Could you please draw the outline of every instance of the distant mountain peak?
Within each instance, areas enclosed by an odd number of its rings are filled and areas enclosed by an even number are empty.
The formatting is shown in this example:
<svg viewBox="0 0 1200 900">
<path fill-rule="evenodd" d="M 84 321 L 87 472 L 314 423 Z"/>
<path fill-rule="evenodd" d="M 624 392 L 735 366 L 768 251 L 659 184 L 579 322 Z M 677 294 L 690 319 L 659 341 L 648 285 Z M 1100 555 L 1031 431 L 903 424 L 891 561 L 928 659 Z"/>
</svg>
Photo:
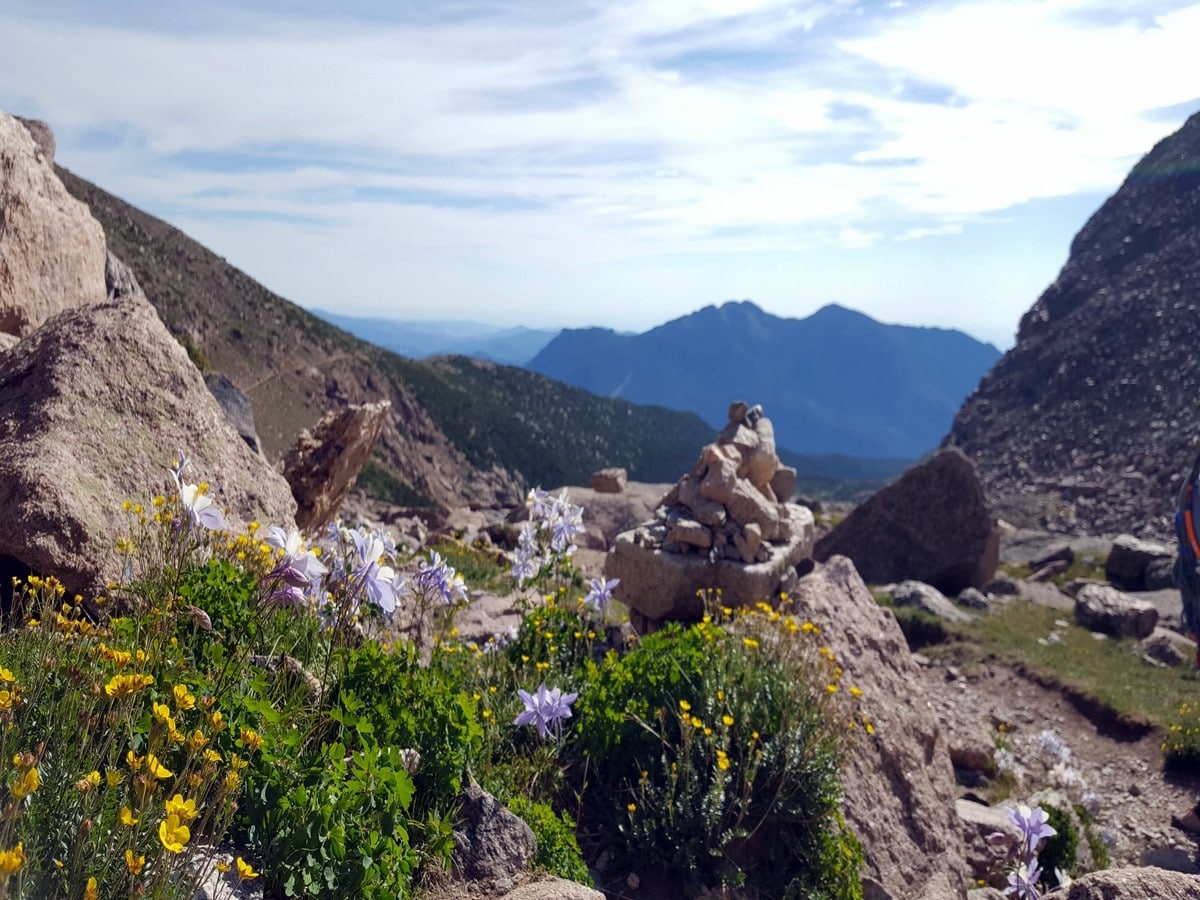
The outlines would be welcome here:
<svg viewBox="0 0 1200 900">
<path fill-rule="evenodd" d="M 718 429 L 724 423 L 729 402 L 739 399 L 762 404 L 774 424 L 778 446 L 803 454 L 839 453 L 869 457 L 915 458 L 933 448 L 948 428 L 955 410 L 1000 353 L 960 332 L 884 325 L 860 313 L 832 303 L 805 319 L 776 317 L 748 299 L 707 306 L 634 336 L 579 329 L 562 332 L 528 364 L 535 371 L 599 394 L 695 412 Z"/>
</svg>

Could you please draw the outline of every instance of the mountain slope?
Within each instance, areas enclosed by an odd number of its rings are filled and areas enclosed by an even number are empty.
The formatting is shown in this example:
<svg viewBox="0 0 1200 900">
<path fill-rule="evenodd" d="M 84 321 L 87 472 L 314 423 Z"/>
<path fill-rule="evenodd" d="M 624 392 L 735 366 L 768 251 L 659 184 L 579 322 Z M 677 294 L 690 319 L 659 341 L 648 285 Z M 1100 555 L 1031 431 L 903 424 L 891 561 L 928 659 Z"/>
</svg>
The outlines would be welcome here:
<svg viewBox="0 0 1200 900">
<path fill-rule="evenodd" d="M 1073 241 L 1067 264 L 1022 320 L 1016 343 L 963 405 L 945 442 L 962 447 L 976 462 L 1002 513 L 1014 523 L 1103 534 L 1126 531 L 1169 539 L 1175 493 L 1197 449 L 1200 432 L 1200 184 L 1200 116 L 1194 114 L 1179 131 L 1157 144 L 1133 169 L 1118 191 L 1092 216 Z"/>
<path fill-rule="evenodd" d="M 528 484 L 586 483 L 591 472 L 605 465 L 625 465 L 634 479 L 669 482 L 694 461 L 698 447 L 712 438 L 712 430 L 695 416 L 599 398 L 518 369 L 455 358 L 419 363 L 361 341 L 276 295 L 178 230 L 58 167 L 66 189 L 88 205 L 105 230 L 109 248 L 132 269 L 165 324 L 200 365 L 224 372 L 251 398 L 260 435 L 269 457 L 276 458 L 328 409 L 347 403 L 389 399 L 393 407 L 374 457 L 375 483 L 384 483 L 399 501 L 445 505 L 518 503 Z"/>
<path fill-rule="evenodd" d="M 802 320 L 775 317 L 748 302 L 731 302 L 718 307 L 711 306 L 638 335 L 625 335 L 602 329 L 565 330 L 528 364 L 532 370 L 600 394 L 694 411 L 715 427 L 723 424 L 728 403 L 739 398 L 762 405 L 774 422 L 778 444 L 803 454 L 838 453 L 866 456 L 914 458 L 936 446 L 960 403 L 1000 354 L 995 348 L 952 330 L 887 325 L 833 304 Z"/>
</svg>

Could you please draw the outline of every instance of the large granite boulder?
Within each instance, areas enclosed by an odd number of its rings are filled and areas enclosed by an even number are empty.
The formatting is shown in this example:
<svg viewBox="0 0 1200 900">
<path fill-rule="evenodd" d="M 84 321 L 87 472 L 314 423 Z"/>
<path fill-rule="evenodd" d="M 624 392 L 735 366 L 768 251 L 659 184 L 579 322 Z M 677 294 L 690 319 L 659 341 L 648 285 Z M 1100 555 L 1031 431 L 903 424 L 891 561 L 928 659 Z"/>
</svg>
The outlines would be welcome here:
<svg viewBox="0 0 1200 900">
<path fill-rule="evenodd" d="M 204 376 L 205 384 L 220 406 L 228 423 L 255 453 L 263 454 L 262 448 L 257 434 L 252 404 L 249 397 L 243 392 L 225 375 L 219 372 L 206 372 Z"/>
<path fill-rule="evenodd" d="M 1081 587 L 1076 595 L 1074 613 L 1077 623 L 1084 628 L 1116 637 L 1146 638 L 1153 632 L 1158 621 L 1158 610 L 1152 603 L 1132 597 L 1111 586 L 1094 583 L 1087 583 Z"/>
<path fill-rule="evenodd" d="M 54 171 L 52 157 L 41 149 L 23 122 L 0 111 L 0 331 L 22 336 L 54 314 L 80 304 L 99 302 L 105 298 L 106 243 L 103 231 L 84 204 L 70 196 Z"/>
<path fill-rule="evenodd" d="M 1069 889 L 1056 891 L 1047 897 L 1056 900 L 1198 900 L 1200 896 L 1200 876 L 1189 875 L 1153 867 L 1142 867 L 1105 870 L 1086 874 L 1074 882 Z"/>
<path fill-rule="evenodd" d="M 815 545 L 814 558 L 822 562 L 837 554 L 851 557 L 865 582 L 876 584 L 915 580 L 929 584 L 951 596 L 970 586 L 981 590 L 992 580 L 998 564 L 1000 535 L 975 466 L 957 449 L 943 449 L 927 461 L 906 471 L 896 482 L 875 494 Z"/>
<path fill-rule="evenodd" d="M 844 671 L 843 683 L 861 688 L 861 710 L 874 727 L 873 736 L 859 735 L 852 744 L 842 775 L 845 818 L 865 849 L 864 900 L 946 900 L 963 896 L 967 870 L 963 832 L 955 808 L 956 789 L 948 747 L 935 714 L 913 686 L 921 681 L 904 636 L 891 612 L 878 606 L 849 559 L 837 555 L 800 580 L 793 592 L 797 614 L 813 621 Z"/>
<path fill-rule="evenodd" d="M 330 522 L 348 493 L 381 434 L 390 406 L 388 401 L 353 405 L 326 414 L 311 431 L 303 432 L 294 447 L 284 456 L 284 474 L 298 505 L 295 522 L 302 531 L 315 532 Z"/>
<path fill-rule="evenodd" d="M 1147 582 L 1147 573 L 1155 563 L 1165 564 L 1168 572 L 1174 561 L 1175 553 L 1173 548 L 1154 542 L 1141 540 L 1131 535 L 1123 534 L 1114 540 L 1105 564 L 1105 576 L 1112 584 L 1121 589 L 1131 591 L 1138 591 L 1152 589 Z"/>
<path fill-rule="evenodd" d="M 295 506 L 287 483 L 231 430 L 197 370 L 143 297 L 129 296 L 78 307 L 56 315 L 0 357 L 0 560 L 8 558 L 36 572 L 56 575 L 73 591 L 92 595 L 120 575 L 113 540 L 128 527 L 122 501 L 142 501 L 172 486 L 168 474 L 181 448 L 193 460 L 188 476 L 209 482 L 212 499 L 225 510 L 231 526 L 250 519 L 286 527 L 292 524 Z M 103 269 L 97 276 L 103 291 Z"/>
<path fill-rule="evenodd" d="M 615 595 L 631 608 L 636 625 L 645 627 L 662 620 L 696 618 L 704 612 L 703 595 L 720 589 L 722 602 L 732 607 L 770 599 L 789 590 L 798 577 L 796 566 L 811 556 L 815 527 L 811 512 L 802 506 L 780 502 L 772 487 L 773 481 L 791 487 L 786 473 L 779 478 L 780 465 L 775 450 L 773 426 L 760 409 L 738 401 L 729 407 L 729 421 L 715 442 L 704 447 L 696 464 L 668 492 L 661 501 L 653 519 L 615 537 L 605 562 L 605 578 L 620 580 Z"/>
</svg>

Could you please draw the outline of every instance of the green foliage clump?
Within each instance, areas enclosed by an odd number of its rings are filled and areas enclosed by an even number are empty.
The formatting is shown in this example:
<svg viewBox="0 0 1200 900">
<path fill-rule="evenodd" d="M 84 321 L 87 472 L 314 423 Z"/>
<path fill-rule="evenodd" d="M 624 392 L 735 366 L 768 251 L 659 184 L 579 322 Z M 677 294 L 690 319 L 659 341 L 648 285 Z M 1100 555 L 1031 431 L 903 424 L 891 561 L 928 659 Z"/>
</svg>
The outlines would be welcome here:
<svg viewBox="0 0 1200 900">
<path fill-rule="evenodd" d="M 532 801 L 522 796 L 513 796 L 507 802 L 508 808 L 528 824 L 536 837 L 537 849 L 532 861 L 534 866 L 558 877 L 584 884 L 590 884 L 590 877 L 574 832 L 576 824 L 567 812 L 556 813 L 550 804 Z"/>
<path fill-rule="evenodd" d="M 1056 872 L 1060 870 L 1068 875 L 1076 870 L 1076 859 L 1079 840 L 1079 832 L 1075 826 L 1070 812 L 1043 802 L 1040 806 L 1048 815 L 1048 823 L 1057 833 L 1046 839 L 1038 854 L 1038 860 L 1047 880 L 1053 882 L 1052 886 L 1058 886 Z"/>
<path fill-rule="evenodd" d="M 851 726 L 861 734 L 871 725 L 838 704 L 841 672 L 827 647 L 820 647 L 819 629 L 771 614 L 752 612 L 725 624 L 708 619 L 691 627 L 671 626 L 645 640 L 625 656 L 611 655 L 588 672 L 589 690 L 581 696 L 572 750 L 586 760 L 588 784 L 584 804 L 588 823 L 621 838 L 621 849 L 634 866 L 662 866 L 692 895 L 717 884 L 751 889 L 764 897 L 848 898 L 861 896 L 857 861 L 861 860 L 838 817 L 838 766 L 842 742 Z"/>
</svg>

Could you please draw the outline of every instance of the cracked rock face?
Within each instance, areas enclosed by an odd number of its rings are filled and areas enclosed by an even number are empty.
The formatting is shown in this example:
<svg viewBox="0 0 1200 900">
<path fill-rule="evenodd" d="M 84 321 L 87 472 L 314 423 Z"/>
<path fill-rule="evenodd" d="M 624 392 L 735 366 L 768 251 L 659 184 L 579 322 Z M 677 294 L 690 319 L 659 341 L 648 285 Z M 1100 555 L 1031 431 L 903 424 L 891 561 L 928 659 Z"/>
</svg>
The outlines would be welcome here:
<svg viewBox="0 0 1200 900">
<path fill-rule="evenodd" d="M 616 594 L 643 618 L 654 621 L 698 617 L 704 610 L 699 592 L 721 589 L 724 604 L 741 605 L 769 599 L 791 588 L 797 579 L 796 564 L 811 555 L 814 530 L 812 514 L 806 508 L 784 502 L 794 487 L 796 471 L 781 465 L 775 450 L 774 429 L 760 408 L 737 402 L 729 407 L 729 421 L 715 442 L 704 447 L 696 464 L 661 500 L 654 519 L 616 537 L 605 565 L 605 577 L 621 579 Z"/>
</svg>

